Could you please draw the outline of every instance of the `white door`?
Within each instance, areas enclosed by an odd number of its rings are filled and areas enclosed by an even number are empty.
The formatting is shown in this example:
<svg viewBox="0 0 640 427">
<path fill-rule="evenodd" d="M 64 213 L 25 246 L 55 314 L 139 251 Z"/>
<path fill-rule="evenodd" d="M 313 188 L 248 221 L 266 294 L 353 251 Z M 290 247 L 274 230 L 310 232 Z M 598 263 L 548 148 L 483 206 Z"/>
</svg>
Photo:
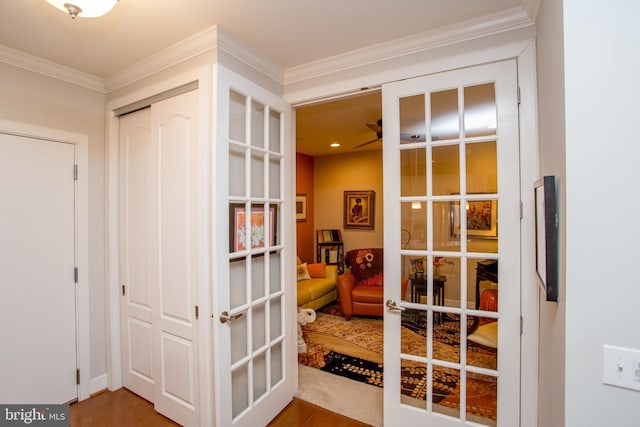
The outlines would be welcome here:
<svg viewBox="0 0 640 427">
<path fill-rule="evenodd" d="M 399 309 L 388 309 L 385 314 L 385 369 L 384 407 L 385 425 L 428 425 L 432 426 L 481 425 L 516 426 L 519 422 L 520 330 L 520 200 L 516 62 L 506 61 L 383 85 L 385 230 L 385 300 L 394 300 Z M 401 295 L 400 276 L 410 279 L 405 293 Z"/>
<path fill-rule="evenodd" d="M 150 208 L 149 204 L 150 190 L 151 108 L 148 108 L 120 117 L 120 262 L 122 289 L 121 317 L 123 364 L 123 383 L 125 387 L 152 402 L 154 390 L 152 336 L 152 296 L 150 238 Z"/>
<path fill-rule="evenodd" d="M 198 165 L 198 91 L 192 91 L 153 104 L 151 108 L 150 185 L 149 204 L 151 213 L 149 217 L 150 237 L 150 281 L 153 287 L 152 296 L 152 322 L 154 330 L 152 341 L 154 389 L 154 406 L 157 411 L 183 425 L 198 425 L 200 413 L 199 390 L 198 299 L 199 268 L 198 235 L 199 170 Z"/>
<path fill-rule="evenodd" d="M 2 343 L 0 354 L 0 403 L 64 403 L 77 399 L 76 320 L 76 286 L 74 278 L 75 258 L 75 183 L 74 178 L 75 146 L 71 144 L 11 135 L 0 133 L 0 227 L 0 311 L 2 318 L 0 325 L 0 339 Z"/>
<path fill-rule="evenodd" d="M 297 370 L 294 271 L 294 145 L 291 139 L 291 107 L 279 98 L 218 65 L 217 86 L 215 164 L 216 183 L 214 200 L 215 218 L 213 325 L 215 335 L 214 365 L 217 426 L 264 426 L 292 400 L 297 382 Z"/>
<path fill-rule="evenodd" d="M 154 410 L 183 425 L 198 425 L 200 417 L 199 384 L 198 287 L 201 280 L 207 280 L 198 272 L 203 260 L 198 247 L 199 233 L 198 226 L 202 179 L 199 165 L 198 108 L 198 91 L 195 90 L 154 103 L 149 108 L 120 117 L 120 225 L 122 300 L 122 321 L 124 386 L 154 403 Z"/>
</svg>

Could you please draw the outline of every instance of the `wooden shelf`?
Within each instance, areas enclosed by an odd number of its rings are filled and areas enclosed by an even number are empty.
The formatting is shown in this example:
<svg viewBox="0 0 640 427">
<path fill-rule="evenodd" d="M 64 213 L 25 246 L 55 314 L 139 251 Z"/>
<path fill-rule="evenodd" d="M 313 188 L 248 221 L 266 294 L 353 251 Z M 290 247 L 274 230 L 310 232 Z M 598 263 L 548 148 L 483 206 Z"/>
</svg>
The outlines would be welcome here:
<svg viewBox="0 0 640 427">
<path fill-rule="evenodd" d="M 318 229 L 317 235 L 316 262 L 324 262 L 328 265 L 337 265 L 340 273 L 344 273 L 344 250 L 341 232 L 339 229 Z"/>
</svg>

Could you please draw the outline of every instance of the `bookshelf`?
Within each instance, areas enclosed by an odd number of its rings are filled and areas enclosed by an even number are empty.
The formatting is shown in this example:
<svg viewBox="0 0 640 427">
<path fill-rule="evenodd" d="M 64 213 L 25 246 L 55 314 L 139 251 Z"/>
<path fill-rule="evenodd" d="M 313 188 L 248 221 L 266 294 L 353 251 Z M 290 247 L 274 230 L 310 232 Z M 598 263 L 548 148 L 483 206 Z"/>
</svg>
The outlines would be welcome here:
<svg viewBox="0 0 640 427">
<path fill-rule="evenodd" d="M 324 262 L 328 265 L 337 265 L 339 273 L 344 273 L 344 250 L 341 232 L 339 229 L 317 229 L 317 235 L 316 262 Z"/>
</svg>

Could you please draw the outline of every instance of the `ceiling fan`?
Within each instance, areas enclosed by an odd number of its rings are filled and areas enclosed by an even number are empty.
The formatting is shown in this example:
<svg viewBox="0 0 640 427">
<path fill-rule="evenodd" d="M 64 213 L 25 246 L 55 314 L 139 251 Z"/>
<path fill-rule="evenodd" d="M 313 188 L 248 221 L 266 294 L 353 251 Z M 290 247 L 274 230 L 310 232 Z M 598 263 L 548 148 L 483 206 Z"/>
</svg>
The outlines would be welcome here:
<svg viewBox="0 0 640 427">
<path fill-rule="evenodd" d="M 376 142 L 382 139 L 382 119 L 379 119 L 375 124 L 367 123 L 366 126 L 370 129 L 376 133 L 376 138 L 358 145 L 353 148 L 359 148 Z M 401 133 L 400 138 L 402 141 L 419 142 L 426 142 L 426 136 L 424 132 L 420 133 Z"/>
<path fill-rule="evenodd" d="M 376 142 L 382 139 L 382 119 L 378 119 L 380 120 L 377 120 L 376 124 L 367 123 L 366 126 L 374 132 L 376 133 L 376 138 L 358 145 L 353 148 L 359 148 Z"/>
</svg>

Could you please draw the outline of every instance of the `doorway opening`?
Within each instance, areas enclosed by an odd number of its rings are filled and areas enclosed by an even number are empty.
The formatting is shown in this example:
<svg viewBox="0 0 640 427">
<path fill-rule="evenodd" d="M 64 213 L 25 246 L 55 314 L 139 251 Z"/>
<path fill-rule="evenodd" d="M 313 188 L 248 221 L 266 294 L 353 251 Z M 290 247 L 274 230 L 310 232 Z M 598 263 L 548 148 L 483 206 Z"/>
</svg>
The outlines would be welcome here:
<svg viewBox="0 0 640 427">
<path fill-rule="evenodd" d="M 382 105 L 381 90 L 364 93 L 296 108 L 296 194 L 299 201 L 305 204 L 296 222 L 297 236 L 297 254 L 300 261 L 308 266 L 325 262 L 327 277 L 331 276 L 340 256 L 333 258 L 318 246 L 318 230 L 339 230 L 345 262 L 351 250 L 381 248 L 384 244 L 383 219 L 382 138 Z M 356 313 L 347 322 L 337 292 L 327 300 L 314 305 L 302 288 L 312 285 L 322 286 L 320 282 L 326 279 L 314 278 L 298 281 L 298 307 L 314 307 L 316 319 L 303 327 L 307 352 L 299 353 L 299 397 L 333 411 L 373 425 L 382 425 L 383 390 L 381 386 L 383 323 L 383 316 L 361 316 Z M 350 194 L 363 194 L 359 203 L 369 202 L 371 206 L 363 205 L 370 223 L 365 227 L 352 227 L 345 213 Z M 370 374 L 344 370 L 343 365 L 365 363 Z M 331 368 L 327 361 L 338 355 L 346 360 Z M 346 271 L 345 263 L 340 262 L 340 272 Z M 337 375 L 328 370 L 340 371 Z M 353 196 L 353 204 L 358 197 Z M 381 373 L 376 380 L 376 372 Z"/>
</svg>

